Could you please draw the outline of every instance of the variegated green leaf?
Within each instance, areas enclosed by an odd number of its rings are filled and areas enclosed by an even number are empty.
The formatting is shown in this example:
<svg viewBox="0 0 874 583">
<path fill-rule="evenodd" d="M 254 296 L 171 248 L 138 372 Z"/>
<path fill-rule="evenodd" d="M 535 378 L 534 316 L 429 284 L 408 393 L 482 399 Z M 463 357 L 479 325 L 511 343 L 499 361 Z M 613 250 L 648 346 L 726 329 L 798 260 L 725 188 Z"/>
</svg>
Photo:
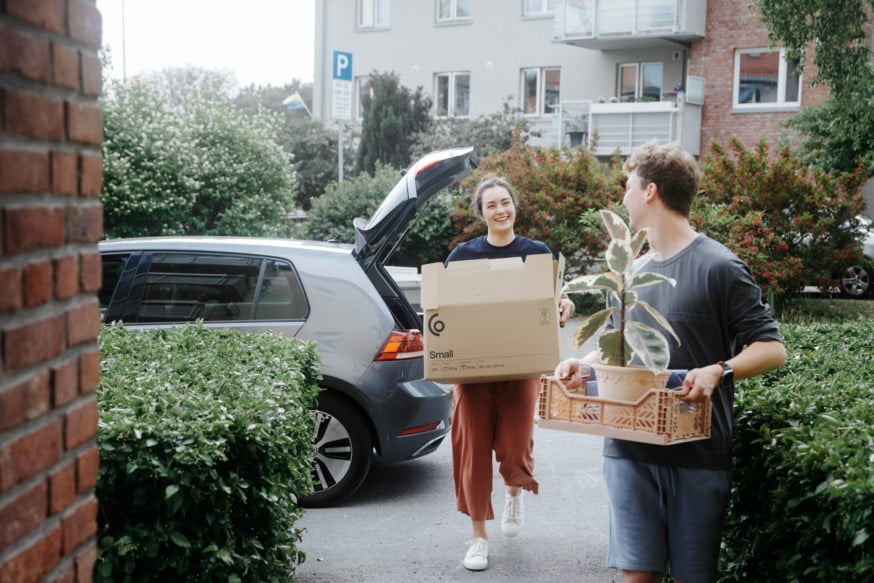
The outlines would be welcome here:
<svg viewBox="0 0 874 583">
<path fill-rule="evenodd" d="M 608 210 L 601 210 L 600 213 L 602 219 L 607 229 L 611 239 L 630 242 L 631 238 L 630 231 L 620 216 Z"/>
<path fill-rule="evenodd" d="M 574 349 L 579 349 L 583 344 L 598 333 L 608 322 L 614 310 L 613 308 L 606 308 L 595 313 L 587 317 L 576 331 L 573 340 Z"/>
<path fill-rule="evenodd" d="M 642 287 L 664 282 L 669 284 L 672 286 L 676 286 L 676 280 L 660 274 L 652 273 L 642 273 L 634 276 L 630 284 L 630 287 Z"/>
<path fill-rule="evenodd" d="M 659 373 L 667 369 L 669 362 L 669 347 L 667 341 L 663 335 L 653 328 L 639 322 L 626 322 L 625 339 L 634 351 L 635 355 L 639 357 L 645 366 L 654 372 Z"/>
<path fill-rule="evenodd" d="M 630 275 L 631 269 L 633 265 L 633 257 L 630 245 L 627 241 L 620 239 L 613 239 L 609 243 L 605 258 L 607 265 L 612 272 L 618 275 Z"/>
<path fill-rule="evenodd" d="M 577 293 L 591 290 L 592 289 L 602 289 L 612 291 L 618 293 L 621 286 L 621 282 L 617 276 L 610 272 L 600 274 L 581 276 L 574 279 L 563 286 L 563 293 Z"/>
<path fill-rule="evenodd" d="M 643 228 L 635 233 L 631 240 L 631 246 L 633 257 L 637 257 L 641 250 L 647 239 L 648 233 L 648 228 Z"/>
<path fill-rule="evenodd" d="M 599 350 L 601 361 L 605 364 L 616 366 L 624 366 L 630 363 L 633 352 L 632 347 L 625 341 L 625 361 L 622 362 L 620 351 L 620 343 L 622 340 L 622 336 L 619 330 L 609 330 L 602 335 L 599 339 Z"/>
<path fill-rule="evenodd" d="M 653 307 L 645 301 L 638 301 L 637 304 L 643 309 L 662 327 L 672 335 L 678 345 L 680 345 L 681 341 L 666 318 Z"/>
</svg>

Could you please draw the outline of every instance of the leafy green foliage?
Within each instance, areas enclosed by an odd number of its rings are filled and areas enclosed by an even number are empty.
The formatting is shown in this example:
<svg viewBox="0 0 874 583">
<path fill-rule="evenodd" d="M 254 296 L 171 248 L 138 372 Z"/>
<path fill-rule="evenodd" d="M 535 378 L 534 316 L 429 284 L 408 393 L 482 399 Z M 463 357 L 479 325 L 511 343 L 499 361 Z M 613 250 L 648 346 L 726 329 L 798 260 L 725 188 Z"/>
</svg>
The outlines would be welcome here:
<svg viewBox="0 0 874 583">
<path fill-rule="evenodd" d="M 866 317 L 854 321 L 785 323 L 781 326 L 790 359 L 780 368 L 764 376 L 741 381 L 735 393 L 734 479 L 721 556 L 722 581 L 862 581 L 874 578 L 874 391 L 869 380 L 874 376 L 874 329 Z"/>
<path fill-rule="evenodd" d="M 282 233 L 286 223 L 285 214 L 293 209 L 296 184 L 288 156 L 275 141 L 276 118 L 266 112 L 245 116 L 233 107 L 229 98 L 201 95 L 197 90 L 181 103 L 174 103 L 162 94 L 162 90 L 141 78 L 125 83 L 111 82 L 102 100 L 105 137 L 103 146 L 104 180 L 102 196 L 106 234 L 112 237 L 182 234 L 247 235 L 274 235 Z M 174 96 L 181 90 L 174 88 Z"/>
<path fill-rule="evenodd" d="M 361 137 L 356 156 L 356 167 L 358 172 L 374 173 L 378 162 L 397 168 L 406 168 L 411 160 L 411 150 L 416 134 L 427 131 L 431 125 L 430 109 L 431 101 L 420 87 L 413 91 L 401 85 L 399 75 L 393 72 L 381 73 L 375 71 L 369 76 L 373 95 L 367 95 L 362 98 L 363 114 Z"/>
<path fill-rule="evenodd" d="M 336 240 L 346 243 L 354 243 L 353 219 L 357 217 L 369 218 L 401 177 L 401 173 L 388 166 L 378 163 L 372 176 L 364 173 L 343 182 L 330 184 L 324 195 L 314 200 L 310 214 L 302 236 L 315 240 Z M 398 265 L 418 266 L 426 263 L 443 260 L 448 252 L 448 245 L 452 235 L 450 221 L 452 209 L 451 194 L 442 193 L 433 197 L 424 209 L 419 212 L 391 261 Z"/>
<path fill-rule="evenodd" d="M 309 411 L 317 393 L 318 364 L 314 346 L 270 333 L 251 335 L 194 325 L 136 333 L 116 324 L 101 332 L 101 381 L 97 393 L 100 417 L 97 439 L 101 462 L 96 494 L 100 502 L 96 581 L 287 581 L 305 556 L 295 546 L 303 533 L 293 525 L 302 515 L 295 498 L 310 492 L 311 441 L 316 421 Z"/>
<path fill-rule="evenodd" d="M 579 218 L 589 210 L 609 207 L 613 201 L 621 199 L 621 186 L 615 166 L 601 163 L 590 151 L 583 149 L 560 150 L 528 146 L 521 137 L 521 129 L 517 129 L 511 149 L 482 158 L 478 169 L 462 182 L 462 187 L 472 194 L 484 175 L 493 174 L 504 176 L 513 187 L 517 198 L 518 210 L 515 228 L 517 233 L 545 242 L 555 254 L 562 253 L 566 258 L 566 272 L 570 276 L 582 273 L 597 263 L 603 252 L 603 226 L 595 213 L 596 221 L 581 222 Z M 451 244 L 454 245 L 485 233 L 485 225 L 476 217 L 469 200 L 456 199 L 453 220 L 456 235 Z"/>
<path fill-rule="evenodd" d="M 733 138 L 726 149 L 714 142 L 703 168 L 702 191 L 693 208 L 692 223 L 696 229 L 722 242 L 749 265 L 760 286 L 781 299 L 810 283 L 828 283 L 834 269 L 851 263 L 861 255 L 859 238 L 852 227 L 864 204 L 861 191 L 865 176 L 860 172 L 848 175 L 834 175 L 805 165 L 785 147 L 772 156 L 763 140 L 752 151 Z"/>
<path fill-rule="evenodd" d="M 832 97 L 821 105 L 804 109 L 788 122 L 806 136 L 803 148 L 805 160 L 831 171 L 852 172 L 861 164 L 868 176 L 874 175 L 874 153 L 871 148 L 874 138 L 874 69 L 871 46 L 871 12 L 874 8 L 874 0 L 844 0 L 837 5 L 829 0 L 758 0 L 757 5 L 768 28 L 770 41 L 787 47 L 789 57 L 804 62 L 804 52 L 813 46 L 814 52 L 813 60 L 818 70 L 812 82 L 827 85 Z"/>
</svg>

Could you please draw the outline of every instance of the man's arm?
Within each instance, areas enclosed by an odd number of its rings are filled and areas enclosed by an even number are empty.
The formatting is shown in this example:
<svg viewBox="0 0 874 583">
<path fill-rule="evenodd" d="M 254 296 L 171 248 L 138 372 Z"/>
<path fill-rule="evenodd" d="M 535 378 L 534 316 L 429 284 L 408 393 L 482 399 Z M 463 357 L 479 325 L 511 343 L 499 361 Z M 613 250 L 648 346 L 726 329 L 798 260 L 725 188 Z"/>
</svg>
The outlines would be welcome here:
<svg viewBox="0 0 874 583">
<path fill-rule="evenodd" d="M 725 362 L 733 369 L 735 380 L 754 377 L 770 371 L 780 366 L 786 359 L 786 353 L 784 345 L 778 341 L 756 341 L 747 346 L 738 354 Z M 712 394 L 715 389 L 721 382 L 723 370 L 720 364 L 714 364 L 690 370 L 686 376 L 680 394 L 683 401 L 703 401 Z"/>
</svg>

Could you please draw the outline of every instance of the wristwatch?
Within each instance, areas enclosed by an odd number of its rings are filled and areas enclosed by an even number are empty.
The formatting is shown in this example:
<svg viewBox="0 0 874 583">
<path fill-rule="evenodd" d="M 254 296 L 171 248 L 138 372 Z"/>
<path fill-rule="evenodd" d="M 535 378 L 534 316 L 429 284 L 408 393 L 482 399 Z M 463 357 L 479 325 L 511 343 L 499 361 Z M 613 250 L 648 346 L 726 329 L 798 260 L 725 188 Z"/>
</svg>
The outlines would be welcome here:
<svg viewBox="0 0 874 583">
<path fill-rule="evenodd" d="M 723 370 L 721 379 L 723 384 L 729 384 L 733 382 L 734 376 L 734 372 L 730 365 L 722 360 L 717 363 L 721 366 Z"/>
</svg>

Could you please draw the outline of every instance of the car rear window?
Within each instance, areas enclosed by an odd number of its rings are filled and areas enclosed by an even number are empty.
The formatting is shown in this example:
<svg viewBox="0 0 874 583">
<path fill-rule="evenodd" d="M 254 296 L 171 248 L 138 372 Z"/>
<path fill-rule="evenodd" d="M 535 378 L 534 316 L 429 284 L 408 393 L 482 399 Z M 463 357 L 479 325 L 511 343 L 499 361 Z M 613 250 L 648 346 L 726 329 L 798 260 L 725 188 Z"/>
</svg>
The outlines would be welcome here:
<svg viewBox="0 0 874 583">
<path fill-rule="evenodd" d="M 140 323 L 183 322 L 199 319 L 206 321 L 284 320 L 304 319 L 307 312 L 306 300 L 296 274 L 288 263 L 275 259 L 232 255 L 193 253 L 167 253 L 152 253 L 148 274 L 143 287 L 139 310 L 128 321 Z"/>
</svg>

